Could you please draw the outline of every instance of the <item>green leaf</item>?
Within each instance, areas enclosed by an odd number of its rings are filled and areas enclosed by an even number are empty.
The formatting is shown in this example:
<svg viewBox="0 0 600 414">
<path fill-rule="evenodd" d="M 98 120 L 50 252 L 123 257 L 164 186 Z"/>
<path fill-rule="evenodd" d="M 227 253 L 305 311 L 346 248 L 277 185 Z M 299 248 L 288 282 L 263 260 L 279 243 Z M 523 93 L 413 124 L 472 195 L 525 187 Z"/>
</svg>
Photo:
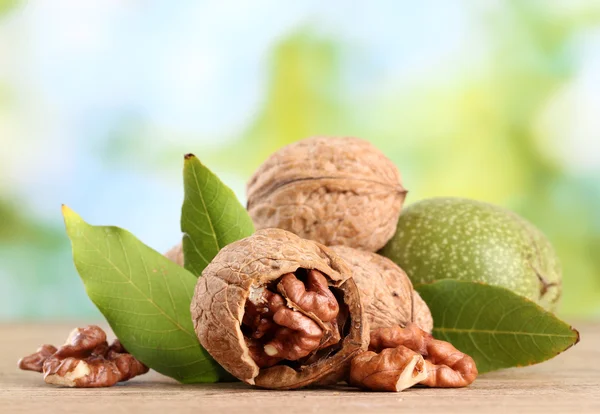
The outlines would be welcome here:
<svg viewBox="0 0 600 414">
<path fill-rule="evenodd" d="M 450 342 L 458 349 L 474 358 L 480 373 L 511 367 L 532 365 L 552 358 L 575 344 L 579 341 L 579 333 L 569 325 L 531 301 L 503 288 L 479 283 L 453 280 L 442 280 L 429 284 L 417 285 L 415 288 L 426 302 L 431 310 L 434 322 L 433 335 L 437 338 Z"/>
<path fill-rule="evenodd" d="M 79 215 L 64 205 L 63 212 L 67 233 L 71 240 L 75 265 L 84 283 L 88 295 L 105 317 L 116 335 L 130 353 L 152 369 L 184 383 L 201 382 L 214 382 L 229 376 L 200 345 L 194 331 L 190 313 L 190 304 L 197 279 L 185 269 L 171 262 L 159 253 L 143 244 L 130 233 L 117 227 L 88 225 Z"/>
<path fill-rule="evenodd" d="M 231 189 L 221 182 L 219 178 L 206 167 L 192 154 L 187 154 L 184 159 L 184 184 L 185 196 L 182 210 L 181 229 L 184 234 L 183 245 L 185 268 L 198 277 L 221 248 L 235 241 L 251 235 L 254 231 L 252 220 Z"/>
</svg>

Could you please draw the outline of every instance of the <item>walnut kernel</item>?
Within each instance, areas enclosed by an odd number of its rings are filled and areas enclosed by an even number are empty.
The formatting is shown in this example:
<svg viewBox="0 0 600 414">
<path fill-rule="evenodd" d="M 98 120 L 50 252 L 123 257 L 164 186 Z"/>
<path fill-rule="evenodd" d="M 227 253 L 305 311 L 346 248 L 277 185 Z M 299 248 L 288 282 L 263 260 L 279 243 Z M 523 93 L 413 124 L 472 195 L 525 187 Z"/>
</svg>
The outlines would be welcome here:
<svg viewBox="0 0 600 414">
<path fill-rule="evenodd" d="M 45 383 L 70 387 L 106 387 L 114 385 L 118 382 L 126 381 L 136 376 L 147 372 L 148 368 L 126 351 L 118 340 L 114 341 L 112 345 L 107 345 L 105 332 L 99 326 L 91 325 L 84 328 L 78 328 L 72 331 L 64 345 L 57 349 L 50 345 L 44 345 L 35 353 L 20 360 L 18 364 L 19 369 L 43 372 Z"/>
</svg>

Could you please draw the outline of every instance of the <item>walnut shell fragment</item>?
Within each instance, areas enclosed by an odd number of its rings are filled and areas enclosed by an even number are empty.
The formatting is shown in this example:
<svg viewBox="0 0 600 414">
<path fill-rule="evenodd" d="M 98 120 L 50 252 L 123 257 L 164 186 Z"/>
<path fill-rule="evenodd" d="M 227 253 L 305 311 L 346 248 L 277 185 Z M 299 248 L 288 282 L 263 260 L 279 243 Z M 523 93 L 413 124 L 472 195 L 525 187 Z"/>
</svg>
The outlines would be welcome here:
<svg viewBox="0 0 600 414">
<path fill-rule="evenodd" d="M 265 388 L 292 389 L 312 384 L 337 382 L 347 376 L 352 358 L 367 348 L 369 333 L 360 302 L 359 293 L 348 265 L 327 247 L 280 229 L 263 229 L 251 236 L 224 247 L 204 270 L 197 283 L 191 306 L 192 320 L 200 342 L 216 361 L 232 374 L 243 381 Z"/>
<path fill-rule="evenodd" d="M 394 235 L 406 192 L 401 183 L 400 173 L 392 161 L 370 143 L 356 138 L 338 138 L 316 137 L 303 140 L 284 147 L 272 155 L 257 170 L 247 184 L 248 211 L 257 229 L 276 227 L 287 230 L 304 238 L 314 240 L 326 245 L 345 245 L 370 251 L 378 251 Z"/>
<path fill-rule="evenodd" d="M 329 247 L 352 267 L 353 277 L 360 291 L 362 304 L 371 330 L 397 325 L 406 326 L 409 322 L 414 322 L 425 331 L 430 333 L 433 328 L 433 321 L 431 313 L 427 305 L 420 296 L 413 288 L 411 281 L 403 270 L 390 260 L 380 255 L 344 246 Z"/>
</svg>

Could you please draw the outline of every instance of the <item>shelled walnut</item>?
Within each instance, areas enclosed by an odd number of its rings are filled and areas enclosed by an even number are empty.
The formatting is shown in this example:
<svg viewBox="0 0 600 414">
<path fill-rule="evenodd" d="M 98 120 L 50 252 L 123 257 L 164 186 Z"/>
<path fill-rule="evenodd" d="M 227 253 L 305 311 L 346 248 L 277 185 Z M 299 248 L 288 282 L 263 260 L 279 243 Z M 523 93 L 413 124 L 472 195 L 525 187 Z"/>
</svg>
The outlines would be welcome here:
<svg viewBox="0 0 600 414">
<path fill-rule="evenodd" d="M 352 363 L 349 381 L 352 385 L 373 390 L 400 391 L 418 383 L 425 386 L 450 388 L 457 387 L 464 387 L 470 384 L 476 379 L 478 372 L 475 363 L 471 357 L 459 351 L 448 342 L 435 339 L 432 335 L 422 330 L 415 323 L 410 323 L 404 328 L 398 325 L 373 330 L 370 334 L 369 350 L 355 358 Z"/>
<path fill-rule="evenodd" d="M 427 305 L 420 296 L 413 288 L 411 281 L 403 270 L 389 259 L 374 253 L 359 250 L 344 246 L 334 246 L 330 248 L 349 264 L 352 269 L 352 274 L 361 294 L 361 301 L 364 307 L 366 316 L 371 330 L 396 325 L 404 326 L 408 323 L 413 322 L 427 332 L 431 332 L 433 325 L 432 315 Z"/>
<path fill-rule="evenodd" d="M 356 138 L 340 138 L 314 137 L 291 144 L 274 153 L 257 169 L 247 184 L 248 211 L 258 229 L 274 227 L 285 229 L 302 237 L 328 245 L 345 245 L 371 251 L 381 249 L 395 232 L 406 191 L 402 186 L 400 174 L 394 163 L 370 143 Z"/>
<path fill-rule="evenodd" d="M 91 325 L 84 328 L 78 328 L 72 331 L 65 344 L 58 349 L 51 345 L 43 345 L 33 354 L 19 360 L 18 365 L 20 369 L 43 372 L 45 383 L 71 387 L 107 387 L 148 372 L 148 368 L 126 351 L 118 340 L 114 341 L 112 345 L 108 345 L 105 332 L 99 326 Z"/>
<path fill-rule="evenodd" d="M 365 352 L 354 358 L 352 362 L 349 380 L 349 384 L 362 388 L 379 391 L 393 391 L 397 392 L 411 387 L 428 378 L 428 372 L 423 357 L 417 353 L 403 346 L 396 346 L 398 347 L 384 349 L 378 353 L 370 351 Z"/>
<path fill-rule="evenodd" d="M 201 343 L 214 359 L 232 374 L 245 382 L 267 388 L 291 389 L 318 383 L 332 383 L 344 378 L 349 370 L 352 358 L 367 348 L 368 328 L 365 323 L 357 287 L 345 262 L 325 246 L 279 229 L 265 229 L 223 248 L 205 269 L 198 281 L 192 301 L 191 310 L 196 332 Z"/>
</svg>

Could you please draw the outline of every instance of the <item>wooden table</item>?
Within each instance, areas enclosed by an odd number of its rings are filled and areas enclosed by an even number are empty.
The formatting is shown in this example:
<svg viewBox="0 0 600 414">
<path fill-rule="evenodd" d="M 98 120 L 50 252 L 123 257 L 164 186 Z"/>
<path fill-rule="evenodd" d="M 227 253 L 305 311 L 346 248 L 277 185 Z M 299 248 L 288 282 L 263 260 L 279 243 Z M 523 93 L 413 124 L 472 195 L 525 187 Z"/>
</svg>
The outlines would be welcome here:
<svg viewBox="0 0 600 414">
<path fill-rule="evenodd" d="M 567 352 L 546 363 L 526 368 L 505 370 L 481 376 L 471 387 L 463 389 L 412 389 L 399 393 L 370 393 L 338 388 L 296 391 L 270 391 L 257 389 L 238 383 L 231 384 L 181 385 L 156 373 L 151 373 L 115 387 L 102 389 L 75 389 L 59 388 L 44 384 L 41 374 L 16 370 L 16 363 L 19 357 L 32 352 L 42 343 L 62 344 L 71 329 L 81 324 L 0 324 L 0 413 L 94 413 L 113 414 L 131 412 L 146 414 L 191 412 L 198 413 L 299 413 L 342 412 L 346 414 L 374 411 L 379 413 L 420 412 L 428 413 L 465 412 L 513 414 L 518 412 L 563 413 L 600 413 L 600 324 L 579 324 L 582 342 Z"/>
</svg>

